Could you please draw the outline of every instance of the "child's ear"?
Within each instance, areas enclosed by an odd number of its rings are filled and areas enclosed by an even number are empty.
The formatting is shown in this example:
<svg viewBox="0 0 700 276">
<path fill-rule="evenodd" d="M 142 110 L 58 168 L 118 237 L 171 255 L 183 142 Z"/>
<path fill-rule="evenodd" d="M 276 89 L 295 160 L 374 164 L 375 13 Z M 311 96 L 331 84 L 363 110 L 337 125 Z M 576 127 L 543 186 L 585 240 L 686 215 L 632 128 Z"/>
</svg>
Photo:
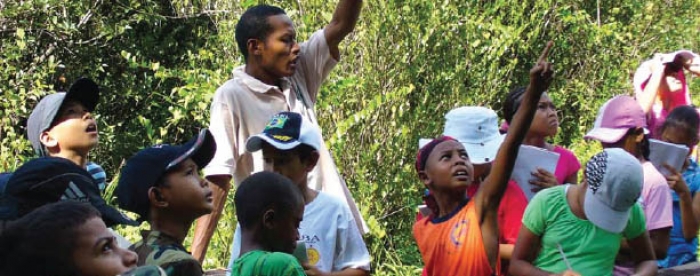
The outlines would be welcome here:
<svg viewBox="0 0 700 276">
<path fill-rule="evenodd" d="M 56 147 L 58 144 L 58 140 L 51 136 L 52 135 L 48 132 L 50 131 L 45 131 L 41 133 L 39 138 L 41 143 L 47 148 L 49 148 Z"/>
<path fill-rule="evenodd" d="M 151 204 L 151 206 L 159 207 L 164 208 L 168 206 L 168 203 L 164 198 L 162 194 L 160 189 L 157 187 L 150 187 L 148 191 L 148 197 Z"/>
<path fill-rule="evenodd" d="M 430 187 L 432 182 L 429 177 L 425 172 L 426 171 L 420 171 L 419 170 L 418 175 L 420 179 L 424 184 L 426 187 Z"/>
<path fill-rule="evenodd" d="M 320 158 L 320 155 L 318 151 L 313 151 L 308 158 L 305 163 L 305 168 L 307 172 L 311 172 L 316 166 L 317 165 Z"/>
<path fill-rule="evenodd" d="M 275 225 L 275 213 L 274 209 L 269 209 L 265 211 L 263 215 L 263 226 L 267 229 L 273 229 Z"/>
</svg>

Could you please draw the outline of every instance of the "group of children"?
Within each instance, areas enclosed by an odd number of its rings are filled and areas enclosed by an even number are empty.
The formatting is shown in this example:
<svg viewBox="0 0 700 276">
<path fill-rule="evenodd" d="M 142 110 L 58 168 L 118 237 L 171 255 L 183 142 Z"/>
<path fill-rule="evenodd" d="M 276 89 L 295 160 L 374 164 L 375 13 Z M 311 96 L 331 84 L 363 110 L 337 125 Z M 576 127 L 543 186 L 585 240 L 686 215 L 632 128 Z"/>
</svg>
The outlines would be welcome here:
<svg viewBox="0 0 700 276">
<path fill-rule="evenodd" d="M 355 0 L 341 0 L 331 23 L 305 43 L 297 45 L 294 26 L 281 8 L 265 5 L 252 6 L 243 15 L 235 31 L 247 64 L 234 72 L 234 78 L 218 91 L 212 104 L 212 131 L 205 129 L 187 143 L 180 145 L 159 144 L 141 150 L 125 161 L 114 194 L 119 207 L 135 214 L 138 218 L 132 219 L 107 204 L 102 197 L 106 175 L 99 165 L 88 161 L 89 152 L 98 145 L 98 128 L 92 113 L 99 102 L 99 86 L 90 79 L 80 78 L 67 91 L 45 96 L 33 110 L 27 123 L 28 137 L 39 157 L 24 164 L 15 172 L 3 174 L 0 180 L 0 275 L 204 275 L 200 261 L 182 245 L 195 219 L 222 210 L 221 188 L 226 190 L 232 174 L 237 185 L 235 200 L 238 223 L 232 248 L 234 255 L 225 274 L 232 275 L 369 275 L 370 257 L 362 236 L 362 220 L 346 188 L 334 169 L 313 114 L 312 105 L 321 83 L 339 57 L 338 44 L 353 28 L 362 2 Z M 137 226 L 146 221 L 151 229 L 141 232 L 141 239 L 132 243 L 108 228 L 118 224 Z M 232 133 L 243 126 L 247 127 L 248 134 Z M 254 173 L 253 167 L 260 162 L 263 172 Z M 201 254 L 205 252 L 194 243 L 192 248 Z M 208 180 L 199 174 L 201 169 L 209 176 Z M 248 160 L 254 153 L 261 160 Z"/>
<path fill-rule="evenodd" d="M 99 101 L 99 86 L 90 79 L 80 78 L 65 92 L 48 95 L 39 102 L 27 120 L 27 135 L 38 156 L 12 173 L 0 175 L 0 275 L 205 275 L 200 262 L 233 178 L 236 187 L 234 199 L 237 221 L 227 275 L 369 275 L 371 258 L 363 239 L 363 222 L 349 193 L 334 169 L 312 109 L 321 83 L 339 58 L 338 45 L 355 25 L 362 1 L 342 0 L 331 23 L 300 46 L 296 43 L 294 26 L 281 8 L 263 5 L 252 7 L 242 16 L 235 35 L 247 64 L 235 70 L 234 77 L 217 91 L 212 102 L 211 131 L 204 129 L 184 145 L 159 144 L 141 150 L 126 160 L 115 190 L 118 206 L 137 215 L 135 220 L 108 205 L 102 197 L 106 176 L 100 166 L 89 161 L 89 152 L 98 145 L 98 126 L 92 114 Z M 448 112 L 443 135 L 420 145 L 415 164 L 418 178 L 427 189 L 424 198 L 427 207 L 419 213 L 412 232 L 424 263 L 423 275 L 656 275 L 658 267 L 666 268 L 696 261 L 697 235 L 700 224 L 700 166 L 688 155 L 681 171 L 665 164 L 665 176 L 650 161 L 650 137 L 692 149 L 699 143 L 700 115 L 691 104 L 684 70 L 700 75 L 700 58 L 688 50 L 661 55 L 641 65 L 634 78 L 636 97 L 618 96 L 607 101 L 600 109 L 594 125 L 584 138 L 599 141 L 604 149 L 586 162 L 580 182 L 578 177 L 581 166 L 573 152 L 546 141 L 558 132 L 558 113 L 547 93 L 555 72 L 546 57 L 553 46 L 550 41 L 530 72 L 530 84 L 508 93 L 503 109 L 505 121 L 499 128 L 496 112 L 484 107 L 461 107 Z M 530 182 L 536 195 L 529 201 L 519 184 L 510 179 L 522 144 L 559 154 L 555 170 L 535 169 Z M 146 221 L 150 228 L 133 244 L 108 228 L 118 224 L 137 226 Z M 212 213 L 212 220 L 202 222 L 197 229 L 192 256 L 182 244 L 196 219 Z"/>
<path fill-rule="evenodd" d="M 38 137 L 37 153 L 41 156 L 24 164 L 10 176 L 3 188 L 3 206 L 13 211 L 0 235 L 0 275 L 204 275 L 201 265 L 182 245 L 193 222 L 199 217 L 212 211 L 212 192 L 208 183 L 198 172 L 212 160 L 217 148 L 214 138 L 206 128 L 184 145 L 159 144 L 141 150 L 127 160 L 121 171 L 115 193 L 119 208 L 135 213 L 138 217 L 135 221 L 106 204 L 101 197 L 96 177 L 89 173 L 86 166 L 88 154 L 98 143 L 98 132 L 92 113 L 99 99 L 99 88 L 90 79 L 80 79 L 73 84 L 67 93 L 56 93 L 43 98 L 30 115 L 30 138 Z M 254 174 L 243 181 L 235 193 L 236 213 L 240 226 L 235 233 L 234 247 L 236 252 L 229 268 L 231 275 L 367 275 L 369 271 L 369 253 L 347 204 L 341 199 L 307 187 L 307 176 L 317 165 L 322 140 L 319 128 L 295 112 L 280 112 L 270 119 L 263 132 L 248 138 L 245 150 L 252 152 L 262 151 L 266 171 Z M 151 229 L 142 233 L 142 239 L 126 249 L 119 245 L 117 235 L 106 227 L 119 224 L 137 225 L 146 220 Z M 289 255 L 299 249 L 304 254 Z"/>
<path fill-rule="evenodd" d="M 549 82 L 543 75 L 546 51 L 532 70 L 530 84 L 525 88 L 518 88 L 508 94 L 503 110 L 505 120 L 500 129 L 506 138 L 498 135 L 496 113 L 484 107 L 459 107 L 446 114 L 444 135 L 420 146 L 415 166 L 418 176 L 428 190 L 424 198 L 428 211 L 419 213 L 413 233 L 425 264 L 423 275 L 655 275 L 659 269 L 697 262 L 697 239 L 700 220 L 700 197 L 696 193 L 700 185 L 700 176 L 696 160 L 691 159 L 691 153 L 699 142 L 700 116 L 689 100 L 683 69 L 696 74 L 700 73 L 700 58 L 691 52 L 683 51 L 658 56 L 642 65 L 635 76 L 635 85 L 654 86 L 654 90 L 639 91 L 635 98 L 623 95 L 610 99 L 600 108 L 593 127 L 585 136 L 586 140 L 599 141 L 604 149 L 586 163 L 580 184 L 577 178 L 580 165 L 571 151 L 546 143 L 546 138 L 555 135 L 558 124 L 556 111 L 545 91 Z M 559 158 L 554 173 L 540 168 L 533 171 L 530 183 L 537 194 L 528 202 L 520 186 L 508 182 L 521 144 L 559 153 Z M 660 169 L 650 162 L 650 138 L 686 147 L 689 153 L 680 171 L 666 163 Z M 654 93 L 650 104 L 658 109 L 643 109 L 645 93 Z M 518 231 L 517 239 L 511 234 Z"/>
</svg>

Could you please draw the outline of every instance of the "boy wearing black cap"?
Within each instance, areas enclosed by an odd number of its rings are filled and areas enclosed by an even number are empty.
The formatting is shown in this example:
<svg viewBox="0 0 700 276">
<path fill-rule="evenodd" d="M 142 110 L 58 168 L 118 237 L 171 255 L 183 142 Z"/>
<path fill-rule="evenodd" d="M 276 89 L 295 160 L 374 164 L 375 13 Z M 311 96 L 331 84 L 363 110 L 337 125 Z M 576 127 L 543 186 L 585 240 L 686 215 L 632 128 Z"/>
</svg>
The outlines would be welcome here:
<svg viewBox="0 0 700 276">
<path fill-rule="evenodd" d="M 128 160 L 121 173 L 116 192 L 118 204 L 121 208 L 138 214 L 140 221 L 148 220 L 152 230 L 142 232 L 143 240 L 129 247 L 139 255 L 138 265 L 159 265 L 170 275 L 203 275 L 201 264 L 188 253 L 182 244 L 192 223 L 200 216 L 210 213 L 212 209 L 211 191 L 206 180 L 199 175 L 199 169 L 206 165 L 212 158 L 216 149 L 216 145 L 209 131 L 204 129 L 195 138 L 183 145 L 178 146 L 168 145 L 157 145 L 140 151 Z"/>
<path fill-rule="evenodd" d="M 251 152 L 262 150 L 265 171 L 272 171 L 287 177 L 294 183 L 303 196 L 305 204 L 304 218 L 299 229 L 301 240 L 306 247 L 307 260 L 302 264 L 307 275 L 367 275 L 370 268 L 370 259 L 368 251 L 348 206 L 341 199 L 324 192 L 320 192 L 307 187 L 307 176 L 316 167 L 322 142 L 320 129 L 298 113 L 290 112 L 280 112 L 270 120 L 262 133 L 250 137 L 246 143 L 246 151 Z M 240 231 L 236 230 L 230 264 L 232 266 L 242 246 Z"/>
</svg>

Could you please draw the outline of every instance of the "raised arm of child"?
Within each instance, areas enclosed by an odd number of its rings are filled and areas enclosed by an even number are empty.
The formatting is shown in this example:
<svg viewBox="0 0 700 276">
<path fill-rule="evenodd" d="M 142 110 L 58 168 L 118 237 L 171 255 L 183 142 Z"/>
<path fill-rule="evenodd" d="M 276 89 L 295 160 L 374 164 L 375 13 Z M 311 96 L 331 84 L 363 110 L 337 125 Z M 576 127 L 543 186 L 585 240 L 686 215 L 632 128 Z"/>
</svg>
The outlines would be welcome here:
<svg viewBox="0 0 700 276">
<path fill-rule="evenodd" d="M 651 75 L 646 85 L 643 90 L 637 92 L 636 98 L 645 114 L 649 113 L 653 105 L 656 100 L 659 93 L 662 82 L 664 79 L 666 69 L 666 65 L 661 63 L 661 61 L 659 58 L 655 58 L 643 66 L 650 66 Z"/>
<path fill-rule="evenodd" d="M 481 227 L 482 237 L 491 266 L 495 266 L 497 262 L 499 245 L 498 236 L 497 213 L 499 204 L 511 175 L 520 146 L 529 128 L 537 108 L 538 102 L 541 96 L 549 87 L 554 73 L 550 64 L 545 60 L 553 44 L 550 40 L 535 65 L 530 71 L 530 82 L 524 95 L 521 104 L 511 124 L 507 135 L 497 154 L 492 170 L 475 196 L 475 207 Z"/>
</svg>

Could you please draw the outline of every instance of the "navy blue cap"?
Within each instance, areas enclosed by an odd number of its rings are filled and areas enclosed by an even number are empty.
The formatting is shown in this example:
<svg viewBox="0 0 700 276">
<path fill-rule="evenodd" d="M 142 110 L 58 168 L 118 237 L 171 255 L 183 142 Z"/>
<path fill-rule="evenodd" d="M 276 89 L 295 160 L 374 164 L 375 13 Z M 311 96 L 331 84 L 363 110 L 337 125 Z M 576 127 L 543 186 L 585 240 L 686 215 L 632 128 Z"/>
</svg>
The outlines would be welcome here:
<svg viewBox="0 0 700 276">
<path fill-rule="evenodd" d="M 188 158 L 192 158 L 199 168 L 206 166 L 212 159 L 216 150 L 216 144 L 212 135 L 207 129 L 203 129 L 196 137 L 182 145 L 171 145 L 165 144 L 155 145 L 149 148 L 143 149 L 136 153 L 133 157 L 129 158 L 121 172 L 119 181 L 115 191 L 118 203 L 121 208 L 135 213 L 140 216 L 139 220 L 145 220 L 150 206 L 148 195 L 148 190 L 155 185 L 160 178 L 168 171 L 174 168 Z"/>
<path fill-rule="evenodd" d="M 114 208 L 108 205 L 100 195 L 97 185 L 91 175 L 84 169 L 67 159 L 55 157 L 40 157 L 27 162 L 13 173 L 6 186 L 5 195 L 16 203 L 18 218 L 44 205 L 62 200 L 70 200 L 88 202 L 102 214 L 102 218 L 107 226 L 112 226 L 118 224 L 136 225 L 137 223 L 130 219 Z"/>
</svg>

